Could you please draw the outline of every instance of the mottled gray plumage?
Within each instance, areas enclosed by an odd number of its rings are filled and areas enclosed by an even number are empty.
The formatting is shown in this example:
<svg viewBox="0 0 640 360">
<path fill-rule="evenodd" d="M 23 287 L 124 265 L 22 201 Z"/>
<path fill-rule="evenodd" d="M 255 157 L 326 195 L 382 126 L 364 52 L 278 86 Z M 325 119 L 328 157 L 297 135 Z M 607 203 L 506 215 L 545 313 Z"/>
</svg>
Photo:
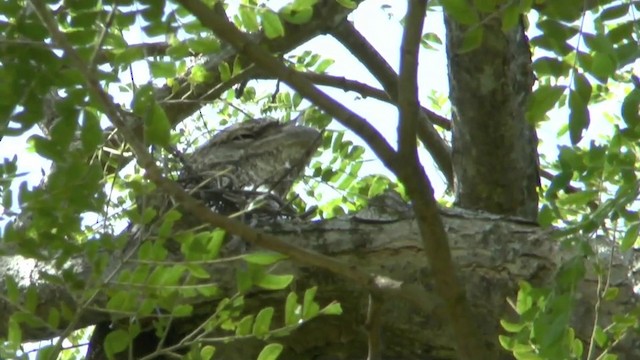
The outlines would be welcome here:
<svg viewBox="0 0 640 360">
<path fill-rule="evenodd" d="M 230 200 L 231 195 L 249 191 L 261 190 L 282 197 L 288 192 L 319 145 L 320 133 L 317 129 L 299 125 L 294 122 L 284 124 L 272 119 L 257 119 L 233 125 L 223 130 L 185 157 L 186 164 L 181 176 L 181 181 L 189 189 L 205 183 L 201 188 L 211 195 L 218 193 L 218 197 L 198 195 L 204 200 L 220 202 L 219 194 Z"/>
</svg>

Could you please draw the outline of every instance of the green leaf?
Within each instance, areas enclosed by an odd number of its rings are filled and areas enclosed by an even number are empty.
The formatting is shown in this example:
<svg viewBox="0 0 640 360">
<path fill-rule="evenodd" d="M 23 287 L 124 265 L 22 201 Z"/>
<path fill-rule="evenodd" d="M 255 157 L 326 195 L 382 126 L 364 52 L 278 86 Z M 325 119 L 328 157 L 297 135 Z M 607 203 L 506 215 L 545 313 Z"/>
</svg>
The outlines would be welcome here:
<svg viewBox="0 0 640 360">
<path fill-rule="evenodd" d="M 279 356 L 283 349 L 283 346 L 279 344 L 273 343 L 264 347 L 258 356 L 257 360 L 276 360 Z M 345 0 L 338 0 L 339 2 L 342 1 L 347 1 Z"/>
<path fill-rule="evenodd" d="M 186 263 L 187 270 L 188 270 L 190 275 L 198 279 L 208 279 L 210 278 L 210 274 L 201 266 L 194 264 L 192 264 Z"/>
<path fill-rule="evenodd" d="M 56 351 L 55 346 L 51 345 L 47 345 L 39 348 L 38 347 L 36 359 L 49 359 L 58 358 Z"/>
<path fill-rule="evenodd" d="M 253 327 L 252 334 L 256 336 L 261 336 L 267 334 L 269 331 L 274 312 L 274 307 L 268 307 L 261 310 L 257 315 L 254 322 Z"/>
<path fill-rule="evenodd" d="M 321 310 L 322 315 L 341 315 L 343 312 L 342 308 L 340 303 L 334 301 Z"/>
<path fill-rule="evenodd" d="M 465 33 L 462 44 L 458 52 L 460 54 L 466 53 L 474 50 L 481 46 L 483 38 L 484 30 L 483 26 L 478 26 L 472 29 L 471 29 Z"/>
<path fill-rule="evenodd" d="M 521 331 L 527 324 L 523 322 L 524 323 L 512 323 L 507 321 L 501 318 L 500 322 L 501 326 L 508 332 L 513 333 L 517 333 Z"/>
<path fill-rule="evenodd" d="M 191 72 L 189 76 L 189 81 L 194 84 L 199 84 L 208 81 L 211 77 L 211 75 L 206 69 L 203 65 L 197 64 L 199 65 L 196 65 L 191 68 Z"/>
<path fill-rule="evenodd" d="M 629 128 L 634 129 L 640 124 L 640 88 L 635 88 L 624 98 L 621 109 L 621 114 L 622 118 Z"/>
<path fill-rule="evenodd" d="M 193 311 L 193 306 L 188 304 L 179 304 L 174 307 L 171 312 L 172 316 L 181 317 L 185 317 L 191 315 Z"/>
<path fill-rule="evenodd" d="M 240 56 L 236 56 L 233 63 L 232 76 L 236 76 L 241 73 L 243 69 L 242 66 L 242 60 Z"/>
<path fill-rule="evenodd" d="M 170 47 L 167 48 L 166 55 L 169 56 L 174 59 L 182 59 L 188 56 L 189 56 L 189 47 L 187 43 L 181 42 L 175 42 L 177 43 L 172 43 L 171 42 Z"/>
<path fill-rule="evenodd" d="M 280 261 L 288 258 L 289 257 L 280 253 L 263 251 L 259 251 L 261 252 L 256 252 L 244 255 L 243 258 L 246 262 L 259 265 L 270 265 Z"/>
<path fill-rule="evenodd" d="M 304 295 L 303 302 L 303 311 L 302 318 L 306 320 L 310 319 L 316 316 L 319 312 L 319 306 L 315 303 L 314 299 L 317 292 L 317 287 L 313 287 L 306 290 Z"/>
<path fill-rule="evenodd" d="M 116 53 L 116 55 L 113 61 L 113 65 L 128 65 L 132 63 L 137 60 L 144 58 L 145 56 L 143 49 L 140 47 L 130 47 Z"/>
<path fill-rule="evenodd" d="M 143 209 L 143 212 L 141 218 L 141 224 L 148 224 L 155 218 L 157 214 L 157 210 L 153 208 L 149 207 Z"/>
<path fill-rule="evenodd" d="M 228 81 L 231 77 L 231 70 L 229 64 L 225 62 L 221 62 L 218 66 L 218 70 L 220 74 L 220 77 L 221 81 Z"/>
<path fill-rule="evenodd" d="M 584 102 L 587 103 L 591 100 L 592 91 L 592 87 L 589 81 L 584 74 L 577 71 L 574 74 L 573 88 Z"/>
<path fill-rule="evenodd" d="M 8 299 L 12 302 L 17 303 L 21 296 L 21 293 L 18 287 L 18 285 L 13 276 L 7 274 L 4 278 L 5 283 L 6 295 Z"/>
<path fill-rule="evenodd" d="M 571 69 L 571 65 L 561 59 L 549 57 L 540 57 L 535 60 L 532 65 L 535 73 L 540 77 L 545 76 L 559 77 L 568 75 Z"/>
<path fill-rule="evenodd" d="M 33 286 L 29 286 L 26 292 L 26 296 L 24 304 L 24 308 L 31 313 L 35 313 L 38 305 L 39 300 L 38 293 L 34 287 Z"/>
<path fill-rule="evenodd" d="M 49 311 L 47 320 L 47 324 L 51 326 L 51 328 L 58 328 L 61 319 L 61 315 L 58 309 L 52 307 Z"/>
<path fill-rule="evenodd" d="M 351 0 L 336 0 L 339 4 L 348 9 L 354 9 L 357 7 L 357 3 L 355 1 Z"/>
<path fill-rule="evenodd" d="M 510 351 L 512 351 L 514 346 L 515 339 L 512 337 L 503 335 L 499 335 L 499 341 L 502 347 L 507 350 Z"/>
<path fill-rule="evenodd" d="M 304 7 L 298 6 L 294 3 L 292 3 L 287 5 L 280 10 L 280 13 L 283 19 L 288 22 L 293 24 L 300 25 L 304 24 L 308 22 L 312 19 L 313 15 L 313 6 Z"/>
<path fill-rule="evenodd" d="M 542 121 L 546 115 L 546 113 L 554 107 L 564 92 L 566 87 L 562 86 L 540 85 L 533 93 L 530 98 L 527 114 L 527 120 L 534 123 Z"/>
<path fill-rule="evenodd" d="M 617 65 L 615 61 L 609 54 L 598 52 L 593 55 L 593 60 L 591 66 L 590 73 L 600 81 L 600 82 L 605 83 L 614 75 L 617 69 Z"/>
<path fill-rule="evenodd" d="M 114 354 L 121 352 L 128 348 L 130 340 L 128 332 L 121 329 L 117 329 L 112 331 L 106 336 L 104 345 L 104 349 L 106 353 L 109 358 L 113 358 Z"/>
<path fill-rule="evenodd" d="M 561 266 L 559 270 L 556 275 L 556 281 L 558 286 L 565 289 L 569 289 L 574 287 L 578 282 L 582 280 L 586 271 L 585 266 L 585 259 L 579 256 L 576 256 L 572 258 L 565 261 Z M 570 301 L 570 299 L 566 299 L 562 298 L 561 304 L 565 301 Z"/>
<path fill-rule="evenodd" d="M 497 8 L 497 0 L 474 0 L 473 2 L 475 6 L 475 8 L 481 11 L 481 12 L 488 13 L 494 12 Z"/>
<path fill-rule="evenodd" d="M 615 44 L 621 43 L 624 40 L 631 40 L 635 25 L 635 21 L 629 21 L 618 24 L 610 29 L 606 34 L 607 39 L 612 43 Z M 620 59 L 620 56 L 617 57 Z"/>
<path fill-rule="evenodd" d="M 295 292 L 290 292 L 287 297 L 285 304 L 285 309 L 284 313 L 285 319 L 285 326 L 295 325 L 299 323 L 300 317 L 299 312 L 298 297 Z"/>
<path fill-rule="evenodd" d="M 240 320 L 237 325 L 235 333 L 238 336 L 245 336 L 251 334 L 251 332 L 253 325 L 253 315 L 247 315 Z"/>
<path fill-rule="evenodd" d="M 239 9 L 239 14 L 242 21 L 243 25 L 247 31 L 252 32 L 259 32 L 259 25 L 256 12 L 252 9 L 246 6 L 241 5 Z"/>
<path fill-rule="evenodd" d="M 564 44 L 567 40 L 572 38 L 579 33 L 579 28 L 574 25 L 567 25 L 564 23 L 555 19 L 548 18 L 541 21 L 536 24 L 539 29 L 543 32 L 543 37 L 550 43 L 554 43 L 557 45 Z"/>
<path fill-rule="evenodd" d="M 149 144 L 164 146 L 170 146 L 171 133 L 170 135 L 171 126 L 170 122 L 166 114 L 160 105 L 154 103 L 152 107 L 152 112 L 145 118 L 144 125 L 144 134 L 146 142 Z"/>
<path fill-rule="evenodd" d="M 217 297 L 220 293 L 220 289 L 214 284 L 209 284 L 207 285 L 199 285 L 196 290 L 200 294 L 208 298 Z"/>
<path fill-rule="evenodd" d="M 522 12 L 519 7 L 512 3 L 512 5 L 510 5 L 503 11 L 502 16 L 502 31 L 505 32 L 510 30 L 520 23 L 521 14 Z"/>
<path fill-rule="evenodd" d="M 607 301 L 612 301 L 619 297 L 620 291 L 621 290 L 617 287 L 614 287 L 612 286 L 607 289 L 603 295 L 603 298 Z"/>
<path fill-rule="evenodd" d="M 623 3 L 608 7 L 601 11 L 598 17 L 598 19 L 602 20 L 603 22 L 618 19 L 623 17 L 627 15 L 629 11 L 630 4 L 624 1 Z"/>
<path fill-rule="evenodd" d="M 421 45 L 427 49 L 431 50 L 435 50 L 438 48 L 435 46 L 431 44 L 439 45 L 442 45 L 442 41 L 439 36 L 435 33 L 431 32 L 427 32 L 422 36 L 421 41 Z"/>
<path fill-rule="evenodd" d="M 158 237 L 162 238 L 166 238 L 170 236 L 175 222 L 183 216 L 178 210 L 172 209 L 165 213 L 162 218 L 162 221 L 158 229 Z"/>
<path fill-rule="evenodd" d="M 81 141 L 83 147 L 86 151 L 91 152 L 95 151 L 99 145 L 103 142 L 103 133 L 102 129 L 100 125 L 100 121 L 98 117 L 94 111 L 85 108 L 83 111 L 83 121 L 81 129 L 80 137 Z"/>
<path fill-rule="evenodd" d="M 270 39 L 284 36 L 284 28 L 282 22 L 277 14 L 270 10 L 265 11 L 261 12 L 261 19 L 264 30 L 265 35 Z"/>
<path fill-rule="evenodd" d="M 638 238 L 640 231 L 640 223 L 635 222 L 626 229 L 625 234 L 620 245 L 620 249 L 623 253 L 627 251 L 634 246 Z"/>
<path fill-rule="evenodd" d="M 479 17 L 471 4 L 466 0 L 441 0 L 441 3 L 444 8 L 445 12 L 449 15 L 456 21 L 464 25 L 473 25 L 479 23 Z"/>
<path fill-rule="evenodd" d="M 557 204 L 563 206 L 583 206 L 589 203 L 589 202 L 597 200 L 599 192 L 595 190 L 583 190 L 585 191 L 580 191 L 573 193 L 567 194 L 563 197 L 557 201 Z"/>
<path fill-rule="evenodd" d="M 293 279 L 293 275 L 282 275 L 266 274 L 257 281 L 256 280 L 255 285 L 268 290 L 280 290 L 286 288 L 290 284 Z"/>
<path fill-rule="evenodd" d="M 14 344 L 21 344 L 22 342 L 22 333 L 21 328 L 19 323 L 13 315 L 9 320 L 8 328 L 7 339 L 10 342 Z"/>
<path fill-rule="evenodd" d="M 202 360 L 208 360 L 212 359 L 215 353 L 215 347 L 210 345 L 205 345 L 200 351 L 200 356 Z"/>
<path fill-rule="evenodd" d="M 151 110 L 152 107 L 155 102 L 154 94 L 154 90 L 151 84 L 143 84 L 135 93 L 132 102 L 132 106 L 133 112 L 137 115 L 141 117 L 147 116 Z"/>
<path fill-rule="evenodd" d="M 151 74 L 153 78 L 171 78 L 176 76 L 176 66 L 175 62 L 169 61 L 149 61 L 149 65 Z"/>
<path fill-rule="evenodd" d="M 323 59 L 315 68 L 315 72 L 320 73 L 324 73 L 335 61 L 332 59 Z"/>
<path fill-rule="evenodd" d="M 569 107 L 570 111 L 569 118 L 569 130 L 571 143 L 574 145 L 578 143 L 582 139 L 583 133 L 588 127 L 590 123 L 590 117 L 588 105 L 577 93 L 573 92 L 569 96 Z"/>
<path fill-rule="evenodd" d="M 603 347 L 607 346 L 608 338 L 606 334 L 600 326 L 596 326 L 596 328 L 593 333 L 594 335 L 594 339 L 598 345 L 598 346 Z"/>
<path fill-rule="evenodd" d="M 520 285 L 520 290 L 518 291 L 516 303 L 516 312 L 521 315 L 523 314 L 532 308 L 534 300 L 533 299 L 531 286 L 527 283 L 521 280 Z"/>
<path fill-rule="evenodd" d="M 131 309 L 135 307 L 135 302 L 134 295 L 131 293 L 120 291 L 111 297 L 107 303 L 106 308 L 110 310 L 115 310 L 122 311 Z"/>
</svg>

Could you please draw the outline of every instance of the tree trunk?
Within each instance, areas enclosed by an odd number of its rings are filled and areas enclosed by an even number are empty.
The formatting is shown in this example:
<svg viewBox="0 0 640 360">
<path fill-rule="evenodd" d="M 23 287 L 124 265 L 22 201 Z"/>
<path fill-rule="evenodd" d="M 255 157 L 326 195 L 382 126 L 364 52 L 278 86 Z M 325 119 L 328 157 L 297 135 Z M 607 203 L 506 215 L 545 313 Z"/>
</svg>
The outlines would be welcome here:
<svg viewBox="0 0 640 360">
<path fill-rule="evenodd" d="M 453 111 L 452 146 L 454 171 L 456 180 L 456 205 L 464 208 L 488 211 L 492 213 L 516 216 L 532 220 L 537 219 L 538 201 L 537 189 L 539 185 L 538 168 L 537 139 L 534 126 L 525 120 L 526 106 L 533 82 L 529 44 L 521 23 L 503 33 L 499 17 L 489 19 L 472 28 L 462 25 L 445 15 L 447 38 L 446 44 L 449 70 L 450 95 Z M 479 47 L 471 51 L 464 52 L 463 46 L 466 35 L 479 29 L 483 32 L 482 42 Z"/>
</svg>

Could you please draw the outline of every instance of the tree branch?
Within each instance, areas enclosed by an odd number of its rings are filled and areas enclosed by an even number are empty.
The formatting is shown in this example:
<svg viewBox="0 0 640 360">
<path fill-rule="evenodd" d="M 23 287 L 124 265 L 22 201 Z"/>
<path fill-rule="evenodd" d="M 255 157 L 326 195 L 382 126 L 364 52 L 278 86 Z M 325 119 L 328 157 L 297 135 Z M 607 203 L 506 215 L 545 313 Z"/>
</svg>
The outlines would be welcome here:
<svg viewBox="0 0 640 360">
<path fill-rule="evenodd" d="M 417 80 L 418 76 L 418 59 L 420 43 L 426 10 L 426 1 L 422 0 L 409 0 L 408 4 L 404 30 L 401 46 L 400 63 L 400 70 L 398 78 L 398 109 L 399 113 L 398 128 L 398 154 L 402 161 L 406 161 L 413 166 L 420 166 L 418 159 L 416 138 L 417 132 L 417 119 L 419 115 L 418 86 Z"/>
<path fill-rule="evenodd" d="M 321 74 L 313 72 L 305 72 L 301 74 L 312 82 L 317 85 L 327 86 L 358 93 L 364 97 L 368 97 L 395 105 L 396 103 L 385 91 L 364 83 L 341 76 L 337 76 L 326 74 Z M 451 121 L 429 109 L 421 106 L 420 109 L 427 117 L 430 122 L 446 130 L 451 130 Z M 255 76 L 255 78 L 272 79 L 268 74 Z"/>
<path fill-rule="evenodd" d="M 398 76 L 393 69 L 386 61 L 360 33 L 355 28 L 351 22 L 345 20 L 340 25 L 333 29 L 332 35 L 344 46 L 362 63 L 381 84 L 391 99 L 397 102 L 398 96 Z M 450 148 L 433 127 L 428 122 L 435 122 L 430 118 L 428 113 L 420 114 L 418 125 L 418 135 L 437 165 L 440 170 L 444 175 L 450 188 L 453 188 L 454 179 Z"/>
</svg>

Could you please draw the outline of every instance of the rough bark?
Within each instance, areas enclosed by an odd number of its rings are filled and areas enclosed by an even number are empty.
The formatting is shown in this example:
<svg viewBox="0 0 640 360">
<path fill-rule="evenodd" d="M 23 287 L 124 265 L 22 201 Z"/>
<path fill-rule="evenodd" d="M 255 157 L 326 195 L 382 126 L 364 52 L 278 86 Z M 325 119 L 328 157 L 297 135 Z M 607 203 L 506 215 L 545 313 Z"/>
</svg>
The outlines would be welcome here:
<svg viewBox="0 0 640 360">
<path fill-rule="evenodd" d="M 452 153 L 456 183 L 456 204 L 462 208 L 482 210 L 497 214 L 507 214 L 536 220 L 538 203 L 537 187 L 539 183 L 537 160 L 537 139 L 534 126 L 525 120 L 526 105 L 533 83 L 529 45 L 521 23 L 504 32 L 499 16 L 485 19 L 475 27 L 483 28 L 483 40 L 479 47 L 472 51 L 462 52 L 465 37 L 473 28 L 462 25 L 445 15 L 447 38 L 446 44 L 449 70 L 450 96 L 453 112 Z"/>
<path fill-rule="evenodd" d="M 418 280 L 431 268 L 425 263 L 416 223 L 412 218 L 380 221 L 355 217 L 320 222 L 287 222 L 258 225 L 264 232 L 276 235 L 287 242 L 330 255 L 342 261 L 404 282 L 405 286 L 422 286 L 430 294 L 423 300 L 428 312 L 420 312 L 406 302 L 395 298 L 385 298 L 382 313 L 383 358 L 422 359 L 455 359 L 450 332 L 441 301 L 434 291 L 432 283 L 418 284 Z M 498 319 L 514 315 L 505 298 L 514 299 L 518 280 L 524 280 L 540 285 L 549 282 L 561 261 L 572 255 L 559 249 L 553 231 L 545 231 L 533 225 L 506 218 L 463 210 L 443 209 L 443 217 L 460 277 L 465 279 L 468 296 L 482 331 L 494 339 L 500 330 Z M 274 272 L 296 274 L 294 289 L 300 292 L 311 286 L 319 286 L 318 299 L 322 306 L 336 299 L 344 308 L 344 315 L 322 317 L 304 325 L 289 337 L 272 339 L 287 345 L 282 359 L 340 359 L 365 358 L 368 339 L 364 325 L 368 294 L 367 289 L 354 287 L 352 282 L 313 267 L 298 265 L 287 261 L 277 264 Z M 32 285 L 38 294 L 37 314 L 46 319 L 50 310 L 64 303 L 74 311 L 74 297 L 79 292 L 64 285 L 44 281 L 40 271 L 57 273 L 49 264 L 28 261 L 16 256 L 0 257 L 6 275 L 13 275 L 23 296 L 27 286 Z M 613 267 L 612 285 L 620 287 L 620 295 L 615 302 L 605 302 L 598 321 L 605 325 L 612 314 L 627 311 L 636 305 L 637 299 L 633 292 L 633 282 L 628 276 L 628 264 L 616 255 Z M 597 281 L 592 275 L 580 285 L 575 325 L 580 338 L 587 341 L 592 327 Z M 217 344 L 218 355 L 228 359 L 254 358 L 265 342 L 250 339 L 239 343 Z M 269 305 L 275 306 L 277 316 L 281 316 L 286 292 L 263 292 L 254 293 L 248 297 L 246 309 L 248 313 Z M 234 270 L 243 265 L 236 263 L 234 267 L 228 265 L 212 267 L 209 272 L 224 291 L 221 296 L 232 296 L 235 286 Z M 45 339 L 60 334 L 65 326 L 64 322 L 56 329 L 45 329 L 23 324 L 25 340 Z M 187 329 L 199 324 L 205 313 L 215 307 L 215 299 L 201 299 L 195 311 L 200 316 L 178 321 Z M 6 301 L 7 292 L 3 290 L 0 302 L 0 336 L 7 336 L 8 318 L 18 310 Z M 105 317 L 92 309 L 104 305 L 99 297 L 91 308 L 82 312 L 80 321 L 75 324 L 76 329 L 99 322 Z M 631 359 L 640 356 L 639 338 L 634 333 L 630 335 L 621 347 L 622 358 Z M 91 273 L 91 263 L 80 258 L 76 263 L 69 264 L 77 274 L 86 279 Z M 510 354 L 499 352 L 497 342 L 487 344 L 500 359 L 510 359 Z M 5 277 L 1 288 L 6 289 Z"/>
</svg>

